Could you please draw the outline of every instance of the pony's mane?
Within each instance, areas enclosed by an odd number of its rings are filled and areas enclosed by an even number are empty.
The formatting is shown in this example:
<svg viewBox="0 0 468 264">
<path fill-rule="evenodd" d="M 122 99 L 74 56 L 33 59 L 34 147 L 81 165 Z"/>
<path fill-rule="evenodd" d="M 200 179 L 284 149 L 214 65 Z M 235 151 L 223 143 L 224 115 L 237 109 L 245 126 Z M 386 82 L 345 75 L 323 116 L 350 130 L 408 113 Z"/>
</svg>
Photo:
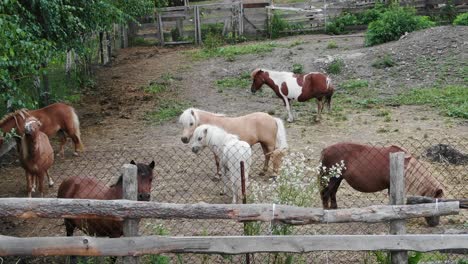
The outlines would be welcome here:
<svg viewBox="0 0 468 264">
<path fill-rule="evenodd" d="M 122 185 L 123 183 L 123 174 L 121 174 L 116 182 L 109 187 L 114 187 L 118 185 Z"/>
<path fill-rule="evenodd" d="M 196 119 L 197 118 L 197 112 L 201 112 L 211 114 L 219 117 L 223 117 L 227 115 L 220 113 L 214 113 L 207 111 L 195 108 L 192 107 L 185 110 L 184 111 L 180 116 L 179 119 L 179 123 L 186 124 L 188 124 L 192 115 L 191 116 L 191 111 L 194 111 Z"/>
<path fill-rule="evenodd" d="M 7 121 L 15 116 L 19 114 L 19 115 L 24 117 L 25 114 L 27 114 L 28 109 L 24 108 L 17 110 L 4 116 L 0 121 L 0 125 L 2 125 Z"/>
<path fill-rule="evenodd" d="M 252 70 L 251 77 L 253 80 L 255 76 L 259 71 L 263 70 L 264 69 L 257 68 L 257 70 L 256 68 L 253 72 Z"/>
</svg>

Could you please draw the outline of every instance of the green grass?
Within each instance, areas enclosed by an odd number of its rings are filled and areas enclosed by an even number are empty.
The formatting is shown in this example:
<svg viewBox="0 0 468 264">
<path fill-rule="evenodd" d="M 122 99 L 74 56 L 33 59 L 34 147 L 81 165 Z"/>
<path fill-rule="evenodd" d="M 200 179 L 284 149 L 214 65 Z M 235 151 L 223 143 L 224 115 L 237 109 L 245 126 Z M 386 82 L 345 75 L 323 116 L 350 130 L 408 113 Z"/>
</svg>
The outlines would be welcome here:
<svg viewBox="0 0 468 264">
<path fill-rule="evenodd" d="M 158 108 L 154 111 L 147 113 L 145 119 L 152 122 L 157 124 L 161 124 L 161 123 L 172 119 L 178 116 L 187 108 L 189 104 L 185 102 L 181 102 L 176 100 L 171 100 L 163 101 L 161 100 Z"/>
<path fill-rule="evenodd" d="M 334 41 L 329 41 L 327 45 L 327 49 L 334 49 L 338 48 L 338 46 L 336 42 Z"/>
<path fill-rule="evenodd" d="M 236 56 L 248 54 L 258 54 L 271 52 L 274 48 L 278 46 L 276 43 L 270 42 L 268 43 L 259 43 L 244 45 L 229 45 L 212 49 L 202 49 L 192 52 L 192 57 L 196 59 L 206 59 L 219 57 L 223 57 L 230 60 L 235 58 Z"/>
<path fill-rule="evenodd" d="M 339 58 L 338 58 L 336 59 L 335 59 L 329 64 L 327 68 L 327 72 L 331 74 L 340 74 L 342 71 L 345 65 L 343 60 Z"/>
<path fill-rule="evenodd" d="M 221 91 L 225 89 L 238 88 L 243 88 L 247 87 L 251 84 L 250 75 L 247 76 L 247 78 L 243 75 L 239 77 L 227 77 L 216 81 L 215 84 L 218 88 L 218 91 L 223 92 Z"/>
<path fill-rule="evenodd" d="M 373 67 L 380 69 L 396 66 L 397 64 L 391 56 L 392 55 L 386 54 L 384 56 L 379 58 L 375 61 L 372 64 Z"/>
<path fill-rule="evenodd" d="M 361 88 L 366 88 L 370 85 L 369 84 L 367 80 L 356 79 L 353 79 L 349 80 L 340 84 L 340 87 L 349 92 L 353 92 L 359 90 L 363 89 Z"/>
<path fill-rule="evenodd" d="M 392 99 L 393 102 L 406 105 L 429 105 L 438 109 L 439 109 L 442 114 L 447 116 L 459 118 L 468 119 L 468 86 L 447 86 L 443 88 L 416 89 L 397 96 Z"/>
</svg>

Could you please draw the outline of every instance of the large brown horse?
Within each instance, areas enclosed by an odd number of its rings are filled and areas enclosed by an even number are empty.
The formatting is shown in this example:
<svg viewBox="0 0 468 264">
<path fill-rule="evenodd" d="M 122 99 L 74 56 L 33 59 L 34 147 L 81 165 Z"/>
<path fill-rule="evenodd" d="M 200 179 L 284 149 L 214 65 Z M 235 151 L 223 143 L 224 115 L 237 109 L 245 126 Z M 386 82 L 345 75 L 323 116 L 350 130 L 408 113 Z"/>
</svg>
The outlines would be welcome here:
<svg viewBox="0 0 468 264">
<path fill-rule="evenodd" d="M 345 168 L 339 176 L 335 177 L 331 177 L 328 182 L 321 190 L 321 196 L 324 209 L 330 208 L 337 209 L 336 194 L 342 179 L 346 180 L 351 187 L 358 191 L 367 193 L 381 191 L 390 187 L 389 153 L 402 152 L 406 153 L 404 162 L 405 170 L 405 184 L 407 193 L 438 198 L 444 197 L 444 189 L 441 183 L 435 178 L 430 173 L 421 162 L 416 159 L 406 150 L 398 146 L 381 147 L 352 143 L 343 142 L 326 147 L 322 151 L 321 161 L 323 168 L 321 172 L 322 175 L 330 174 L 330 168 L 344 162 Z"/>
<path fill-rule="evenodd" d="M 270 156 L 272 157 L 273 163 L 273 171 L 276 175 L 281 164 L 281 160 L 284 155 L 287 148 L 286 130 L 283 123 L 280 118 L 275 118 L 265 113 L 257 112 L 242 116 L 234 117 L 228 117 L 221 114 L 216 114 L 193 108 L 188 108 L 180 116 L 179 121 L 183 126 L 183 133 L 181 139 L 183 143 L 188 143 L 197 127 L 204 124 L 208 124 L 217 126 L 223 128 L 227 132 L 239 136 L 239 139 L 246 142 L 251 146 L 257 143 L 261 144 L 265 158 L 263 173 L 267 173 Z M 215 156 L 218 172 L 219 175 L 219 157 Z"/>
<path fill-rule="evenodd" d="M 324 105 L 323 98 L 325 98 L 325 102 L 328 106 L 329 111 L 331 107 L 331 100 L 334 92 L 334 88 L 329 77 L 323 73 L 313 72 L 305 74 L 296 74 L 289 72 L 280 72 L 263 69 L 255 69 L 251 74 L 252 79 L 251 92 L 254 93 L 258 90 L 265 84 L 271 88 L 279 98 L 281 98 L 288 112 L 288 122 L 293 122 L 294 118 L 292 112 L 291 100 L 296 100 L 299 102 L 304 102 L 309 100 L 312 98 L 316 98 L 317 104 L 317 112 L 316 121 L 320 120 Z"/>
<path fill-rule="evenodd" d="M 58 198 L 89 199 L 107 200 L 122 199 L 123 193 L 122 194 L 123 175 L 121 175 L 116 183 L 109 187 L 104 183 L 93 177 L 71 177 L 62 182 L 58 190 Z M 119 237 L 123 235 L 123 224 L 121 221 L 100 219 L 65 219 L 66 232 L 67 236 L 72 236 L 76 227 L 90 235 L 109 237 Z M 153 177 L 153 171 L 155 164 L 153 160 L 149 165 L 137 163 L 136 165 L 133 159 L 130 163 L 137 166 L 138 190 L 138 201 L 150 201 L 151 187 Z"/>
<path fill-rule="evenodd" d="M 52 147 L 46 134 L 39 130 L 42 125 L 40 121 L 34 117 L 30 116 L 25 119 L 24 134 L 21 138 L 20 149 L 19 147 L 20 157 L 20 161 L 26 173 L 28 198 L 32 196 L 32 192 L 35 192 L 35 185 L 37 185 L 42 198 L 44 195 L 44 190 L 43 186 L 44 176 L 47 175 L 50 188 L 54 183 L 48 173 L 48 170 L 52 165 L 54 161 L 54 155 Z"/>
<path fill-rule="evenodd" d="M 64 146 L 67 141 L 67 135 L 71 138 L 75 146 L 75 150 L 74 154 L 78 156 L 78 152 L 83 150 L 83 146 L 80 135 L 79 119 L 73 107 L 63 103 L 55 103 L 41 109 L 33 110 L 21 109 L 7 115 L 0 121 L 0 128 L 3 133 L 7 133 L 11 132 L 13 127 L 20 136 L 24 133 L 23 128 L 24 128 L 25 120 L 28 116 L 32 116 L 38 119 L 42 124 L 40 130 L 50 137 L 58 133 L 60 141 L 60 149 L 59 154 L 63 156 L 64 152 Z M 3 143 L 4 139 L 0 133 L 0 147 Z"/>
</svg>

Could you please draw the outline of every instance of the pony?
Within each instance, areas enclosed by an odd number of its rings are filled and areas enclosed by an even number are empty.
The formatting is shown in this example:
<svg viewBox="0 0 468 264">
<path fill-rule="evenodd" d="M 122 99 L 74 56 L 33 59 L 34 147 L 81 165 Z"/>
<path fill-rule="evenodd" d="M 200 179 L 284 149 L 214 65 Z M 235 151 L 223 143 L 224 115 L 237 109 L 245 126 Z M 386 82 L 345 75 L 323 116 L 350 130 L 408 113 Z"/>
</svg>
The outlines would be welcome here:
<svg viewBox="0 0 468 264">
<path fill-rule="evenodd" d="M 240 162 L 243 161 L 244 165 L 245 185 L 248 186 L 248 177 L 252 152 L 250 146 L 247 142 L 240 140 L 238 136 L 228 133 L 221 128 L 211 125 L 204 124 L 196 128 L 193 134 L 195 139 L 192 145 L 192 152 L 197 153 L 203 148 L 208 146 L 220 158 L 220 162 L 222 174 L 221 177 L 223 180 L 223 190 L 226 194 L 226 188 L 229 184 L 232 194 L 232 203 L 236 203 L 242 197 L 241 186 L 241 169 Z"/>
<path fill-rule="evenodd" d="M 111 200 L 118 199 L 122 199 L 123 195 L 122 191 L 123 177 L 121 174 L 116 183 L 109 187 L 94 177 L 86 177 L 78 176 L 68 178 L 60 184 L 57 197 L 61 198 Z M 123 223 L 120 221 L 95 218 L 91 219 L 71 219 L 65 218 L 66 236 L 72 236 L 76 227 L 89 235 L 115 238 L 123 235 Z M 137 166 L 138 192 L 138 201 L 150 201 L 151 188 L 153 177 L 153 170 L 156 162 L 152 161 L 149 165 L 138 163 L 137 165 L 133 160 L 129 163 Z"/>
<path fill-rule="evenodd" d="M 80 125 L 78 117 L 73 107 L 63 103 L 55 103 L 40 109 L 34 110 L 21 109 L 7 115 L 0 121 L 0 128 L 3 133 L 7 133 L 11 132 L 13 127 L 20 136 L 24 133 L 23 129 L 26 117 L 31 116 L 37 118 L 42 123 L 41 130 L 43 132 L 49 137 L 58 133 L 60 145 L 59 155 L 64 156 L 64 146 L 67 141 L 67 135 L 71 138 L 74 143 L 75 147 L 74 155 L 77 156 L 79 152 L 83 151 L 83 146 L 80 135 Z M 4 142 L 4 138 L 0 133 L 0 147 Z"/>
<path fill-rule="evenodd" d="M 296 74 L 289 72 L 281 72 L 263 69 L 255 69 L 251 74 L 252 81 L 251 92 L 254 93 L 258 90 L 265 84 L 271 88 L 278 97 L 282 99 L 287 110 L 288 114 L 287 122 L 293 122 L 294 118 L 292 113 L 291 100 L 296 100 L 300 102 L 305 102 L 312 98 L 316 98 L 317 104 L 317 112 L 316 121 L 319 121 L 325 104 L 321 101 L 325 98 L 325 102 L 329 111 L 331 110 L 331 100 L 335 89 L 331 82 L 331 79 L 323 73 L 313 72 L 305 74 Z"/>
<path fill-rule="evenodd" d="M 183 127 L 183 131 L 181 141 L 186 144 L 189 143 L 196 128 L 204 124 L 208 124 L 217 126 L 223 129 L 227 132 L 238 136 L 240 140 L 247 142 L 251 146 L 260 142 L 265 158 L 264 166 L 261 174 L 264 175 L 268 170 L 269 161 L 271 156 L 273 164 L 273 173 L 277 175 L 280 167 L 282 159 L 288 147 L 285 128 L 281 119 L 273 117 L 266 113 L 261 112 L 257 112 L 237 117 L 230 117 L 220 114 L 216 114 L 194 108 L 188 108 L 179 116 L 179 122 Z M 219 176 L 219 158 L 215 155 L 215 159 L 217 167 L 217 172 Z"/>
<path fill-rule="evenodd" d="M 32 192 L 35 192 L 36 182 L 37 182 L 39 191 L 42 198 L 44 195 L 44 189 L 43 187 L 44 175 L 47 175 L 49 187 L 52 187 L 54 183 L 48 172 L 48 170 L 52 165 L 54 161 L 54 153 L 52 147 L 46 134 L 41 131 L 40 128 L 42 124 L 37 118 L 30 116 L 25 119 L 24 130 L 24 134 L 18 141 L 18 148 L 20 155 L 20 162 L 25 171 L 27 183 L 27 189 L 28 197 L 32 198 Z"/>
<path fill-rule="evenodd" d="M 440 198 L 444 196 L 444 189 L 440 182 L 430 174 L 426 168 L 404 148 L 394 145 L 386 147 L 380 147 L 347 142 L 342 142 L 325 147 L 321 153 L 321 170 L 320 177 L 330 174 L 331 168 L 343 162 L 345 168 L 342 169 L 341 174 L 330 178 L 327 184 L 323 184 L 320 193 L 324 209 L 337 209 L 336 193 L 342 180 L 346 180 L 351 187 L 358 191 L 368 193 L 381 191 L 390 187 L 389 153 L 404 152 L 405 156 L 404 167 L 405 165 L 405 182 L 406 192 L 412 194 Z M 435 224 L 426 219 L 430 226 Z"/>
</svg>

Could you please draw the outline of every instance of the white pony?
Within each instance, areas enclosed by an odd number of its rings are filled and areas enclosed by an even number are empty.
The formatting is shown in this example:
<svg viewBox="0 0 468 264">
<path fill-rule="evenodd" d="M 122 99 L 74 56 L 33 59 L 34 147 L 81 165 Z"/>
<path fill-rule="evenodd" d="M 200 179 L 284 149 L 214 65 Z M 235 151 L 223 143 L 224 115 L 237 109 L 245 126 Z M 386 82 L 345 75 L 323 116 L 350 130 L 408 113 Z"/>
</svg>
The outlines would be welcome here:
<svg viewBox="0 0 468 264">
<path fill-rule="evenodd" d="M 248 177 L 252 153 L 250 145 L 247 142 L 239 140 L 238 136 L 228 133 L 221 128 L 211 125 L 201 125 L 195 129 L 193 136 L 194 140 L 192 146 L 192 152 L 197 153 L 202 149 L 207 146 L 220 158 L 221 176 L 223 183 L 224 194 L 228 185 L 231 189 L 232 193 L 232 203 L 236 203 L 242 197 L 241 186 L 241 172 L 240 161 L 244 162 L 245 185 L 248 186 Z"/>
</svg>

